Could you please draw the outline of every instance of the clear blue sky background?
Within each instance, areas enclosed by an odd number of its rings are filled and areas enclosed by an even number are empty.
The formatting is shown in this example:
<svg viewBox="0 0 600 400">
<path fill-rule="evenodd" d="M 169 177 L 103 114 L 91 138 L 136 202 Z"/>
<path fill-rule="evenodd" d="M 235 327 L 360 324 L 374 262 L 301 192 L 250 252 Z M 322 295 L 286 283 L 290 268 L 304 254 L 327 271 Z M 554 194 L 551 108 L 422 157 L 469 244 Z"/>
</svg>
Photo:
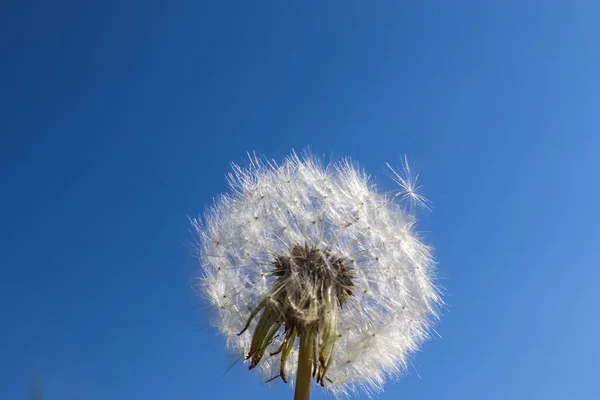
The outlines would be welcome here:
<svg viewBox="0 0 600 400">
<path fill-rule="evenodd" d="M 191 251 L 187 216 L 196 216 L 224 187 L 230 160 L 241 161 L 248 150 L 276 158 L 309 146 L 327 157 L 353 156 L 385 186 L 393 184 L 383 174 L 385 160 L 397 165 L 405 152 L 417 163 L 426 194 L 435 204 L 434 214 L 424 216 L 420 226 L 435 249 L 449 307 L 437 329 L 443 338 L 427 342 L 405 378 L 387 384 L 381 399 L 600 399 L 599 249 L 600 203 L 600 7 L 596 1 L 319 1 L 159 2 L 151 1 L 15 1 L 2 5 L 0 29 L 0 399 L 24 399 L 34 379 L 42 379 L 47 400 L 112 399 L 291 399 L 293 393 L 281 383 L 270 389 L 240 364 L 225 373 L 232 359 L 224 353 L 223 340 L 207 322 L 211 311 L 189 289 L 197 267 Z M 315 390 L 314 399 L 327 398 L 321 390 Z"/>
</svg>

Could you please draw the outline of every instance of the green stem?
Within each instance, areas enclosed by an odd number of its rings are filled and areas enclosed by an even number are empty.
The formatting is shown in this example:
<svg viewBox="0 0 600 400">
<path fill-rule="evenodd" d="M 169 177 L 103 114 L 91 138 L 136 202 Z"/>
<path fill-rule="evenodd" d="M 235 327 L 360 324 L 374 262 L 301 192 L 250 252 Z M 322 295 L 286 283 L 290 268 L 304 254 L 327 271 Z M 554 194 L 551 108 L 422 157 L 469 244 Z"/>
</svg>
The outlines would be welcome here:
<svg viewBox="0 0 600 400">
<path fill-rule="evenodd" d="M 300 340 L 299 357 L 296 378 L 295 395 L 293 400 L 309 400 L 311 380 L 311 371 L 313 364 L 315 340 L 312 328 L 307 330 L 300 335 Z"/>
</svg>

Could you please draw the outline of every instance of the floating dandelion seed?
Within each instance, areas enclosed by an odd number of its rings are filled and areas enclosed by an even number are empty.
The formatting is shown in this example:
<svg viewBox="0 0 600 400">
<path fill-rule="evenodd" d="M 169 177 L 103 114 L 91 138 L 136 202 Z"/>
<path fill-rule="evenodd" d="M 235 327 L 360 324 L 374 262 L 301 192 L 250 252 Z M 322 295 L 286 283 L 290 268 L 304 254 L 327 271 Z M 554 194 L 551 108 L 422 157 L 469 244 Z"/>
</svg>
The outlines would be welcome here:
<svg viewBox="0 0 600 400">
<path fill-rule="evenodd" d="M 396 376 L 406 368 L 408 358 L 427 337 L 442 300 L 433 281 L 434 265 L 429 248 L 420 241 L 413 229 L 415 220 L 395 199 L 407 199 L 427 208 L 428 202 L 416 192 L 418 188 L 405 159 L 403 175 L 391 170 L 403 191 L 391 198 L 377 191 L 366 175 L 346 160 L 323 167 L 313 156 L 300 157 L 294 153 L 280 164 L 251 157 L 247 169 L 235 165 L 228 177 L 231 192 L 220 196 L 207 212 L 203 221 L 195 220 L 193 224 L 198 233 L 202 270 L 198 288 L 218 310 L 216 325 L 225 336 L 229 347 L 244 357 L 250 369 L 256 368 L 267 382 L 278 378 L 295 383 L 297 400 L 308 399 L 311 379 L 339 395 L 360 388 L 366 391 L 381 390 L 386 376 Z"/>
<path fill-rule="evenodd" d="M 416 206 L 431 211 L 431 202 L 426 198 L 418 193 L 419 189 L 423 186 L 417 184 L 419 174 L 413 174 L 407 157 L 405 156 L 403 162 L 401 173 L 397 172 L 388 162 L 386 164 L 390 171 L 393 179 L 402 189 L 402 191 L 397 193 L 396 196 L 409 201 L 412 206 Z"/>
</svg>

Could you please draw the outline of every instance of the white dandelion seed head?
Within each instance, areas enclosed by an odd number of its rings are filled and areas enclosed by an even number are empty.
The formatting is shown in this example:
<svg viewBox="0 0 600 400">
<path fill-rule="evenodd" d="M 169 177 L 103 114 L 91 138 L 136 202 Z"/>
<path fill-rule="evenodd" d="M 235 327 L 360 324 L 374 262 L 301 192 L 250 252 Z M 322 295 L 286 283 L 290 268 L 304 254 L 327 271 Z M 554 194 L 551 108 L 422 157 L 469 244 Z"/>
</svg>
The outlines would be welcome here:
<svg viewBox="0 0 600 400">
<path fill-rule="evenodd" d="M 421 242 L 414 230 L 415 217 L 408 214 L 396 198 L 378 192 L 365 173 L 346 160 L 324 166 L 312 155 L 301 157 L 293 153 L 280 164 L 252 158 L 246 169 L 234 164 L 228 179 L 231 191 L 217 198 L 202 220 L 192 221 L 199 235 L 201 271 L 197 287 L 218 310 L 214 323 L 226 338 L 228 347 L 258 370 L 264 379 L 278 377 L 284 368 L 293 383 L 298 358 L 295 329 L 315 326 L 319 336 L 317 347 L 326 361 L 320 365 L 321 384 L 338 394 L 345 394 L 360 388 L 368 393 L 381 390 L 386 377 L 396 377 L 407 368 L 408 359 L 428 337 L 442 300 L 434 281 L 435 265 L 429 247 Z M 410 200 L 427 205 L 416 193 L 416 181 L 407 170 L 394 176 Z M 258 346 L 253 342 L 257 328 L 264 329 L 264 346 Z M 260 322 L 260 315 L 274 318 L 269 324 Z M 283 360 L 281 348 L 289 346 L 289 351 Z"/>
</svg>

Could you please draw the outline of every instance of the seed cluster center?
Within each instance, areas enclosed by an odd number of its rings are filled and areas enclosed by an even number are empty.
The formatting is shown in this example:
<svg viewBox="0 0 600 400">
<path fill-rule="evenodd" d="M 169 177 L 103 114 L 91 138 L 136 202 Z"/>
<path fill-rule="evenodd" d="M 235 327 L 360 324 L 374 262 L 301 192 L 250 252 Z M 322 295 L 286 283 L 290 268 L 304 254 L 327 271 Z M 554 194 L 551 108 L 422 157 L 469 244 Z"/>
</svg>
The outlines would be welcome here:
<svg viewBox="0 0 600 400">
<path fill-rule="evenodd" d="M 311 356 L 312 375 L 316 382 L 324 386 L 327 371 L 333 360 L 333 351 L 337 337 L 337 311 L 352 297 L 354 288 L 353 279 L 353 271 L 347 258 L 337 255 L 328 249 L 321 249 L 306 245 L 294 244 L 287 255 L 276 257 L 273 263 L 273 270 L 270 274 L 275 279 L 269 292 L 251 313 L 241 333 L 248 329 L 253 320 L 257 319 L 248 356 L 251 369 L 258 365 L 268 347 L 275 341 L 277 337 L 282 337 L 279 348 L 270 355 L 281 354 L 280 373 L 271 379 L 279 377 L 287 383 L 286 362 L 298 336 L 314 350 L 314 356 Z M 283 326 L 283 336 L 277 334 Z"/>
<path fill-rule="evenodd" d="M 322 302 L 326 296 L 334 295 L 340 307 L 353 295 L 353 270 L 348 267 L 349 261 L 345 258 L 337 255 L 326 249 L 321 249 L 297 244 L 292 247 L 290 255 L 277 257 L 272 275 L 278 277 L 279 282 L 289 281 L 288 295 L 294 295 L 290 292 L 297 286 L 297 296 L 301 298 L 312 292 L 318 302 Z M 310 304 L 305 304 L 300 308 L 307 309 Z M 315 299 L 305 299 L 309 302 Z"/>
</svg>

